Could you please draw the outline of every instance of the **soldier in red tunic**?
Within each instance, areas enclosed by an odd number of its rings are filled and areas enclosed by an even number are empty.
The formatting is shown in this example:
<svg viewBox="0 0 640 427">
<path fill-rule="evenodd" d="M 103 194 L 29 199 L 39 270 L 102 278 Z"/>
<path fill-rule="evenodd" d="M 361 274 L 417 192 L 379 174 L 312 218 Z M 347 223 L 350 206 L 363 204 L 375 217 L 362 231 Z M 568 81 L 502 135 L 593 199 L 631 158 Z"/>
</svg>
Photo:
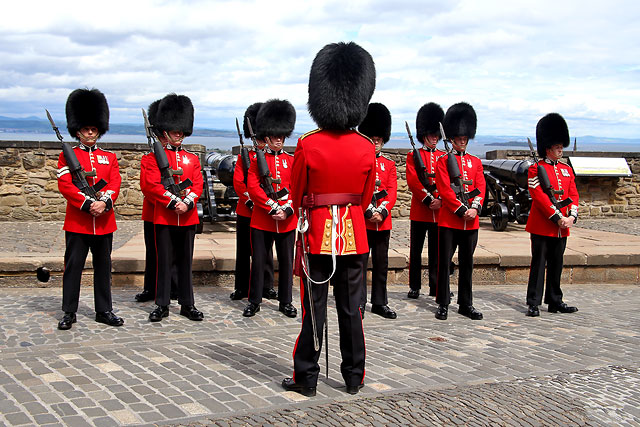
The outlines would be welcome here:
<svg viewBox="0 0 640 427">
<path fill-rule="evenodd" d="M 528 175 L 529 191 L 532 199 L 532 203 L 526 229 L 531 235 L 531 244 L 532 258 L 526 300 L 528 307 L 527 316 L 539 316 L 539 306 L 542 302 L 545 266 L 547 270 L 546 287 L 544 294 L 544 303 L 548 304 L 548 312 L 572 313 L 578 311 L 577 307 L 569 306 L 563 302 L 563 294 L 560 288 L 560 282 L 563 265 L 563 256 L 569 231 L 577 219 L 579 199 L 572 168 L 561 161 L 564 147 L 569 146 L 570 141 L 568 127 L 562 116 L 556 113 L 551 113 L 541 118 L 536 127 L 537 150 L 541 160 L 529 168 Z M 545 191 L 544 185 L 545 179 L 540 179 L 540 172 L 546 172 L 552 191 Z"/>
<path fill-rule="evenodd" d="M 288 101 L 274 99 L 268 101 L 261 106 L 256 117 L 256 137 L 267 142 L 264 155 L 271 177 L 280 183 L 267 183 L 261 178 L 257 159 L 251 162 L 247 185 L 250 198 L 254 204 L 251 220 L 251 233 L 252 255 L 251 276 L 248 299 L 250 303 L 244 308 L 243 316 L 250 317 L 260 310 L 264 287 L 265 269 L 268 257 L 272 257 L 270 248 L 275 244 L 279 267 L 278 288 L 279 311 L 289 317 L 297 317 L 297 310 L 292 304 L 293 257 L 297 216 L 294 213 L 289 193 L 292 187 L 291 173 L 293 164 L 293 156 L 283 150 L 284 140 L 293 132 L 296 117 L 295 108 Z M 273 195 L 285 189 L 287 193 L 278 198 Z"/>
<path fill-rule="evenodd" d="M 114 153 L 100 149 L 96 144 L 97 139 L 109 130 L 109 109 L 105 96 L 98 90 L 77 89 L 68 96 L 66 107 L 67 127 L 70 135 L 81 142 L 73 151 L 83 169 L 88 172 L 95 171 L 95 176 L 87 178 L 88 185 L 94 185 L 104 178 L 107 183 L 99 194 L 99 198 L 94 199 L 80 192 L 72 180 L 69 167 L 62 152 L 59 157 L 57 174 L 58 180 L 58 188 L 67 201 L 66 213 L 64 225 L 66 246 L 64 262 L 62 310 L 65 314 L 57 327 L 62 330 L 70 329 L 75 322 L 79 301 L 81 278 L 88 251 L 91 250 L 93 256 L 95 321 L 112 326 L 120 326 L 124 324 L 124 320 L 113 313 L 111 293 L 111 256 L 113 232 L 117 229 L 113 207 L 120 190 L 121 180 L 117 158 Z"/>
<path fill-rule="evenodd" d="M 171 266 L 175 263 L 177 269 L 178 291 L 178 301 L 181 306 L 180 314 L 192 320 L 198 321 L 203 319 L 203 314 L 195 308 L 192 281 L 192 267 L 195 233 L 195 227 L 199 222 L 196 203 L 203 189 L 203 180 L 198 156 L 185 150 L 182 145 L 184 137 L 191 135 L 193 127 L 193 106 L 189 98 L 183 95 L 169 94 L 162 99 L 158 105 L 155 129 L 162 134 L 161 140 L 166 139 L 165 152 L 171 169 L 182 170 L 182 174 L 174 177 L 176 184 L 188 179 L 193 183 L 176 196 L 161 184 L 161 175 L 155 156 L 144 156 L 141 166 L 142 191 L 154 202 L 154 219 L 157 255 L 156 308 L 150 313 L 149 320 L 155 322 L 169 315 L 171 275 Z"/>
<path fill-rule="evenodd" d="M 247 186 L 249 168 L 244 169 L 241 154 L 239 154 L 235 166 L 233 180 L 234 188 L 239 198 L 236 210 L 236 257 L 234 291 L 229 297 L 233 300 L 240 300 L 247 297 L 251 270 L 251 248 L 250 225 L 253 207 L 253 202 L 249 197 Z M 270 299 L 277 299 L 277 293 L 273 288 L 273 259 L 271 247 L 266 257 L 263 297 Z M 247 117 L 255 127 L 257 113 L 263 103 L 259 101 L 249 106 L 244 114 L 243 125 L 244 138 L 250 138 L 251 134 L 246 122 Z M 258 149 L 262 150 L 265 145 L 265 140 L 257 140 Z M 254 151 L 249 150 L 250 163 L 254 161 L 256 156 Z"/>
<path fill-rule="evenodd" d="M 483 319 L 483 314 L 472 306 L 472 287 L 473 255 L 477 244 L 479 224 L 479 215 L 485 193 L 485 182 L 481 160 L 465 151 L 469 141 L 475 137 L 477 122 L 476 114 L 472 106 L 466 103 L 459 103 L 450 107 L 445 115 L 443 125 L 446 136 L 452 140 L 453 151 L 439 159 L 436 168 L 436 185 L 442 199 L 442 205 L 439 215 L 439 226 L 438 277 L 436 301 L 439 305 L 435 318 L 445 320 L 448 315 L 448 307 L 451 301 L 449 276 L 451 260 L 457 246 L 459 263 L 458 296 L 459 313 L 474 320 Z M 462 182 L 458 182 L 461 191 L 470 196 L 465 204 L 458 193 L 451 187 L 457 183 L 449 170 L 447 163 L 449 156 L 457 164 Z"/>
<path fill-rule="evenodd" d="M 424 146 L 418 150 L 426 170 L 426 179 L 430 189 L 426 188 L 419 178 L 416 170 L 413 151 L 408 152 L 406 163 L 406 180 L 412 195 L 410 211 L 410 244 L 409 285 L 410 289 L 407 296 L 414 299 L 418 298 L 420 293 L 422 277 L 422 254 L 425 238 L 428 233 L 428 256 L 429 296 L 436 296 L 438 247 L 438 216 L 442 203 L 437 189 L 432 189 L 435 184 L 435 172 L 437 159 L 446 153 L 436 149 L 437 142 L 442 138 L 439 126 L 444 117 L 444 112 L 438 104 L 432 103 L 427 103 L 420 108 L 417 114 L 416 121 L 417 138 Z"/>
<path fill-rule="evenodd" d="M 380 103 L 370 103 L 367 115 L 358 128 L 358 131 L 370 138 L 374 143 L 376 155 L 376 182 L 374 192 L 374 198 L 364 212 L 368 243 L 372 256 L 371 312 L 389 319 L 395 319 L 398 315 L 388 306 L 387 289 L 388 257 L 389 243 L 392 226 L 391 211 L 397 200 L 397 174 L 395 162 L 383 156 L 381 150 L 384 144 L 389 141 L 391 130 L 391 116 L 387 107 Z M 368 264 L 369 252 L 364 256 L 363 293 L 360 309 L 363 319 L 367 298 L 366 269 Z"/>
<path fill-rule="evenodd" d="M 155 300 L 157 268 L 156 263 L 156 256 L 155 231 L 153 222 L 155 205 L 150 198 L 145 196 L 143 200 L 142 214 L 144 239 L 145 245 L 145 265 L 143 291 L 135 295 L 135 300 L 139 302 L 143 302 Z M 151 125 L 156 124 L 156 116 L 157 110 L 160 100 L 156 100 L 148 107 L 148 118 Z M 171 295 L 171 299 L 177 299 L 177 285 L 176 270 L 175 265 L 172 268 Z M 150 161 L 143 158 L 155 155 L 151 152 L 144 155 L 140 163 Z M 166 139 L 162 138 L 164 145 L 166 147 Z M 140 182 L 141 189 L 145 186 Z M 164 135 L 157 135 L 160 139 Z"/>
<path fill-rule="evenodd" d="M 295 154 L 292 180 L 294 184 L 292 196 L 294 210 L 304 212 L 298 228 L 304 232 L 304 254 L 309 256 L 301 276 L 301 296 L 303 307 L 302 328 L 294 349 L 294 376 L 283 380 L 282 385 L 285 390 L 297 392 L 307 396 L 315 396 L 319 370 L 318 362 L 322 341 L 322 330 L 325 324 L 329 281 L 333 285 L 340 334 L 341 370 L 348 394 L 356 394 L 364 384 L 365 364 L 365 345 L 359 306 L 362 295 L 363 255 L 369 251 L 363 212 L 371 201 L 375 182 L 375 150 L 371 140 L 354 130 L 366 116 L 367 108 L 375 87 L 375 67 L 370 54 L 354 42 L 330 44 L 321 49 L 314 59 L 310 72 L 308 110 L 319 128 L 304 135 L 299 139 Z M 301 253 L 297 260 L 305 257 Z"/>
</svg>

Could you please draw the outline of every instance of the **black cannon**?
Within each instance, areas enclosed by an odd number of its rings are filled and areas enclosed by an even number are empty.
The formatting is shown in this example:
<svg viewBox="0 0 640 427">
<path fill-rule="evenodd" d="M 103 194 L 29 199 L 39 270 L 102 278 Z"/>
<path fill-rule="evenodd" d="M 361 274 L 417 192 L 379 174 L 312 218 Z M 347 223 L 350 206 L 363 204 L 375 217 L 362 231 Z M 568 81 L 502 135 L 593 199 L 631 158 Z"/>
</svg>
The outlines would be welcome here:
<svg viewBox="0 0 640 427">
<path fill-rule="evenodd" d="M 483 216 L 490 216 L 493 229 L 497 231 L 502 231 L 506 229 L 508 222 L 515 221 L 521 225 L 527 222 L 531 204 L 531 199 L 528 189 L 528 169 L 533 163 L 529 160 L 514 160 L 498 159 L 496 160 L 482 160 L 486 184 L 486 194 L 482 212 Z"/>
<path fill-rule="evenodd" d="M 199 214 L 201 222 L 216 222 L 228 220 L 235 220 L 236 216 L 236 209 L 238 198 L 233 186 L 233 177 L 236 161 L 236 157 L 232 155 L 209 152 L 206 156 L 202 169 L 204 184 L 203 192 L 198 205 Z"/>
</svg>

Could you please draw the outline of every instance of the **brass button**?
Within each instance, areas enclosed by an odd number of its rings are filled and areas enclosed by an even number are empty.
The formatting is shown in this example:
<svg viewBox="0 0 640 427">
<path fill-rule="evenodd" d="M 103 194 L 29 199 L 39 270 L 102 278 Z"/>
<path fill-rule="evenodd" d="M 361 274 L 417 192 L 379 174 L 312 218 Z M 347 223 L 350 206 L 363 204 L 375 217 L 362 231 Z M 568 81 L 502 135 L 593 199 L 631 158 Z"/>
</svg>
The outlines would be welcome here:
<svg viewBox="0 0 640 427">
<path fill-rule="evenodd" d="M 328 240 L 326 240 L 325 243 L 325 245 L 329 245 L 330 241 Z"/>
<path fill-rule="evenodd" d="M 330 237 L 331 233 L 328 232 L 324 235 L 326 235 L 326 237 Z"/>
</svg>

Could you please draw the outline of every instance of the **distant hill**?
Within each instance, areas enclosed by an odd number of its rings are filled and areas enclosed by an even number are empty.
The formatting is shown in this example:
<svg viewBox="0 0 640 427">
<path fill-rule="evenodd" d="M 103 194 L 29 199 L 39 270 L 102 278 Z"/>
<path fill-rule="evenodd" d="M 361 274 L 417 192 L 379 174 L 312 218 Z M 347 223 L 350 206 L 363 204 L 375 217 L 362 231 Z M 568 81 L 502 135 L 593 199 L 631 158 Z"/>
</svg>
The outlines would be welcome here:
<svg viewBox="0 0 640 427">
<path fill-rule="evenodd" d="M 11 118 L 0 115 L 0 132 L 21 133 L 51 133 L 52 129 L 49 122 L 36 117 L 18 118 Z M 110 123 L 109 130 L 109 134 L 126 135 L 145 135 L 144 125 L 140 124 L 126 124 Z M 194 136 L 223 137 L 237 137 L 237 133 L 233 131 L 199 128 L 194 128 Z M 61 132 L 66 131 L 66 122 L 55 122 Z"/>
</svg>

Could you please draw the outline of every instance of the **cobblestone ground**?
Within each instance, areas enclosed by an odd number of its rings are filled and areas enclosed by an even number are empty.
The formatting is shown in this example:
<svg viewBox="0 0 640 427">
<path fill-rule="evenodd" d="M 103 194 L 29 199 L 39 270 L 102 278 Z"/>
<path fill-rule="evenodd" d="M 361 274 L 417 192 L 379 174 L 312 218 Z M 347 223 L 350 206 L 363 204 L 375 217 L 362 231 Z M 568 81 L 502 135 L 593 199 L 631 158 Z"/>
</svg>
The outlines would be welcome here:
<svg viewBox="0 0 640 427">
<path fill-rule="evenodd" d="M 389 303 L 398 313 L 398 320 L 386 320 L 367 312 L 364 323 L 367 346 L 366 385 L 357 396 L 346 395 L 340 373 L 335 309 L 330 302 L 330 379 L 321 378 L 316 398 L 308 398 L 280 389 L 281 379 L 292 374 L 292 349 L 300 327 L 300 319 L 288 319 L 278 312 L 275 301 L 265 301 L 255 318 L 242 318 L 241 313 L 246 301 L 229 301 L 227 288 L 197 288 L 196 304 L 206 315 L 204 322 L 192 322 L 178 315 L 178 308 L 173 306 L 169 317 L 153 325 L 146 320 L 153 304 L 132 302 L 135 290 L 114 290 L 114 308 L 127 321 L 122 328 L 111 328 L 93 321 L 92 289 L 83 289 L 77 322 L 69 332 L 55 329 L 60 316 L 60 288 L 3 289 L 0 295 L 0 425 L 83 425 L 208 424 L 237 425 L 258 424 L 369 425 L 411 424 L 600 425 L 605 424 L 640 425 L 640 286 L 596 284 L 564 287 L 566 301 L 581 308 L 576 314 L 550 314 L 543 308 L 540 318 L 526 318 L 523 285 L 476 287 L 473 304 L 485 314 L 485 321 L 472 321 L 457 314 L 453 304 L 447 322 L 434 319 L 436 306 L 430 297 L 406 300 L 406 286 L 390 286 Z M 324 374 L 324 356 L 320 364 Z"/>
</svg>

